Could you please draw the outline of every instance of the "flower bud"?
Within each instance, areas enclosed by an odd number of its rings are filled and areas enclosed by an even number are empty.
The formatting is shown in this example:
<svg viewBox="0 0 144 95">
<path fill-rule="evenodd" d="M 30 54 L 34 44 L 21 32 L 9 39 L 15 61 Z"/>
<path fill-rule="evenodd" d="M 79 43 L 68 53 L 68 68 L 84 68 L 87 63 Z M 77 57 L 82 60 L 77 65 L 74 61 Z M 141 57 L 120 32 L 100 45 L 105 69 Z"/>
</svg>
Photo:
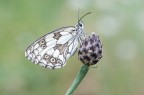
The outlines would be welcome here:
<svg viewBox="0 0 144 95">
<path fill-rule="evenodd" d="M 98 35 L 94 34 L 93 34 L 87 38 L 85 38 L 80 47 L 78 53 L 78 57 L 81 62 L 83 62 L 83 64 L 87 64 L 88 66 L 96 64 L 102 57 L 102 44 L 100 40 Z"/>
</svg>

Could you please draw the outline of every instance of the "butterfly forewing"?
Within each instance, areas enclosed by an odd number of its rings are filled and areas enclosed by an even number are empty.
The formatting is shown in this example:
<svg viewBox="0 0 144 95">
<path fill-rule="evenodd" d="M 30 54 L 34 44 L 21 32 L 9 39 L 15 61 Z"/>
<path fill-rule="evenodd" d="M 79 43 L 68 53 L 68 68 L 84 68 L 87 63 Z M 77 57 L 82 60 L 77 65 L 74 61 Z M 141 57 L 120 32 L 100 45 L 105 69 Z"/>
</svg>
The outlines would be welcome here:
<svg viewBox="0 0 144 95">
<path fill-rule="evenodd" d="M 64 27 L 51 32 L 47 34 L 40 38 L 28 47 L 26 51 L 25 52 L 25 56 L 32 62 L 36 64 L 38 64 L 44 67 L 52 69 L 59 68 L 63 67 L 66 63 L 66 62 L 70 56 L 72 56 L 75 52 L 77 48 L 78 44 L 78 38 L 76 28 L 72 26 L 68 27 Z"/>
</svg>

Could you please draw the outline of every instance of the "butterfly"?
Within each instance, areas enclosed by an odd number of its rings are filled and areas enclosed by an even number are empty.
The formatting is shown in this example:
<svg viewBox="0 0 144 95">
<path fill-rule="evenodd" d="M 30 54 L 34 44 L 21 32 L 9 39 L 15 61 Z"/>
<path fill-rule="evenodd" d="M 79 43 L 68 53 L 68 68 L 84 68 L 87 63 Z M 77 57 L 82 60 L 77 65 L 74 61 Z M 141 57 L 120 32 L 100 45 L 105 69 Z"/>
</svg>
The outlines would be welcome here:
<svg viewBox="0 0 144 95">
<path fill-rule="evenodd" d="M 88 12 L 88 13 L 84 15 L 79 19 L 77 24 L 75 25 L 77 26 L 72 26 L 64 27 L 57 29 L 49 33 L 48 33 L 40 38 L 34 42 L 26 49 L 25 54 L 26 58 L 32 62 L 46 68 L 53 69 L 61 68 L 65 66 L 66 63 L 69 58 L 70 57 L 75 54 L 76 51 L 78 47 L 78 43 L 80 43 L 80 45 L 85 37 L 84 26 L 82 20 L 82 18 L 88 14 L 92 13 L 90 12 Z"/>
</svg>

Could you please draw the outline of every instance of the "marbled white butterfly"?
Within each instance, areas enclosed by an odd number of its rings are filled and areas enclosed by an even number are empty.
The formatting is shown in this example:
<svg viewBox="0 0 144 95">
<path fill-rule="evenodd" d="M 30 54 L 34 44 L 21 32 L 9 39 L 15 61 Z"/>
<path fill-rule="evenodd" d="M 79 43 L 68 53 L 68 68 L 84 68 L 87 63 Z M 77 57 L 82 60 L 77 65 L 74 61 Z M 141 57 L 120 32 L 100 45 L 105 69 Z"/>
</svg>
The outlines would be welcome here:
<svg viewBox="0 0 144 95">
<path fill-rule="evenodd" d="M 78 45 L 78 41 L 81 45 L 82 40 L 85 38 L 84 26 L 82 22 L 82 18 L 88 14 L 92 13 L 90 12 L 81 17 L 78 21 L 77 25 L 76 26 L 72 26 L 64 27 L 57 29 L 49 33 L 48 33 L 37 40 L 28 47 L 25 52 L 25 56 L 32 62 L 36 64 L 38 64 L 43 67 L 53 69 L 58 68 L 62 68 L 66 63 L 66 62 L 70 56 L 71 57 L 76 52 Z"/>
</svg>

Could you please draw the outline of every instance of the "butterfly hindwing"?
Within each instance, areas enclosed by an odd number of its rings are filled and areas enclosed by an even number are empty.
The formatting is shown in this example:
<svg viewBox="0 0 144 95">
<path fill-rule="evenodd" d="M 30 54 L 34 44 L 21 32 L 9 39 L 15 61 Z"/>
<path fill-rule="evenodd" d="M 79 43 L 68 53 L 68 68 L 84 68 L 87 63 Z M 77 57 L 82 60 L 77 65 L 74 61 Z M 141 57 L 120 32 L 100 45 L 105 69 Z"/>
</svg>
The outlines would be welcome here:
<svg viewBox="0 0 144 95">
<path fill-rule="evenodd" d="M 75 26 L 63 27 L 53 31 L 43 36 L 37 40 L 28 47 L 25 52 L 25 56 L 32 62 L 36 64 L 40 65 L 46 68 L 54 69 L 57 68 L 61 68 L 65 65 L 68 58 L 75 54 L 76 51 L 78 46 L 78 43 L 82 44 L 82 42 L 85 38 L 86 37 L 84 29 L 84 25 L 82 21 L 83 18 L 87 15 L 91 13 L 92 12 L 88 12 L 80 18 L 79 17 L 78 22 Z"/>
<path fill-rule="evenodd" d="M 64 27 L 51 32 L 47 34 L 40 38 L 28 47 L 25 53 L 25 56 L 32 62 L 36 64 L 38 64 L 44 67 L 52 69 L 59 68 L 63 67 L 66 63 L 66 62 L 70 56 L 72 56 L 75 52 L 77 48 L 78 43 L 77 34 L 76 28 L 72 26 L 68 26 L 70 27 Z"/>
</svg>

